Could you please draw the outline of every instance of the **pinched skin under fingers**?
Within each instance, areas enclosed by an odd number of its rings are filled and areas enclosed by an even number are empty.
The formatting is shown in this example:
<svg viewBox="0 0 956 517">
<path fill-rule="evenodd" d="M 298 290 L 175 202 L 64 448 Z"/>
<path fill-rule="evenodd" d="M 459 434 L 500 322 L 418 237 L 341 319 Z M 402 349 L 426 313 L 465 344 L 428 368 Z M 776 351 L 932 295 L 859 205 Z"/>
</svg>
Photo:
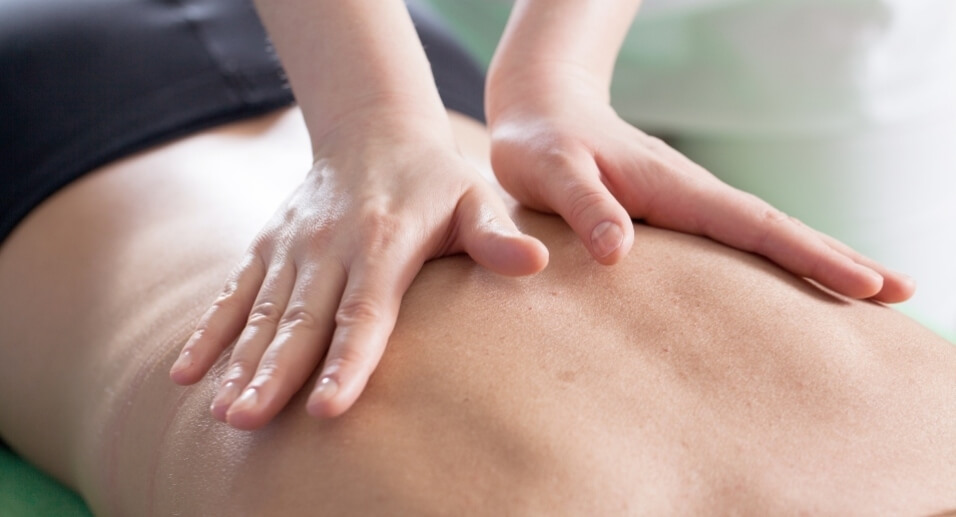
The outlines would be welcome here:
<svg viewBox="0 0 956 517">
<path fill-rule="evenodd" d="M 547 251 L 540 242 L 519 232 L 498 194 L 453 150 L 429 150 L 416 141 L 399 160 L 383 155 L 381 146 L 373 149 L 371 161 L 387 160 L 387 167 L 379 163 L 319 163 L 301 187 L 287 200 L 256 240 L 248 259 L 228 283 L 227 294 L 217 301 L 171 371 L 171 378 L 183 384 L 194 383 L 208 371 L 220 353 L 239 336 L 211 409 L 213 416 L 241 429 L 255 429 L 268 423 L 288 402 L 325 358 L 324 370 L 306 408 L 316 416 L 336 416 L 347 410 L 357 399 L 381 357 L 396 320 L 402 296 L 426 259 L 466 251 L 478 262 L 501 274 L 522 275 L 540 271 L 547 264 Z"/>
<path fill-rule="evenodd" d="M 556 212 L 565 218 L 597 261 L 612 265 L 627 253 L 634 240 L 629 218 L 642 219 L 652 225 L 708 237 L 728 245 L 762 255 L 795 274 L 810 278 L 846 296 L 896 303 L 911 297 L 914 287 L 911 280 L 876 263 L 839 242 L 809 228 L 757 198 L 725 184 L 657 138 L 651 137 L 619 119 L 610 107 L 596 103 L 574 109 L 573 102 L 562 102 L 559 108 L 539 107 L 539 112 L 525 108 L 513 115 L 504 114 L 492 123 L 492 164 L 501 184 L 523 204 L 539 210 Z"/>
</svg>

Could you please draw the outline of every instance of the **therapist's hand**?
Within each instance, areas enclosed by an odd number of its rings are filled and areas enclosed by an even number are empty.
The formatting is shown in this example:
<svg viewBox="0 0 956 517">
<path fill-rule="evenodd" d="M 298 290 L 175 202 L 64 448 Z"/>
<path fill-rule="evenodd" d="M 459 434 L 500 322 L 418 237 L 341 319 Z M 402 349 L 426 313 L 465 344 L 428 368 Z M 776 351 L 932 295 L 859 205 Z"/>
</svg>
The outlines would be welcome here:
<svg viewBox="0 0 956 517">
<path fill-rule="evenodd" d="M 642 219 L 651 225 L 709 237 L 733 247 L 763 255 L 794 274 L 812 279 L 848 297 L 897 302 L 909 298 L 915 289 L 911 280 L 864 257 L 840 243 L 809 228 L 752 195 L 730 187 L 658 139 L 644 133 L 620 119 L 607 102 L 606 88 L 590 81 L 586 73 L 571 73 L 548 80 L 546 73 L 524 68 L 521 72 L 488 84 L 488 115 L 492 138 L 491 156 L 493 168 L 504 188 L 522 203 L 534 209 L 561 214 L 597 261 L 614 265 L 635 245 L 631 218 Z"/>
<path fill-rule="evenodd" d="M 252 244 L 241 264 L 203 318 L 170 374 L 179 384 L 195 383 L 208 371 L 222 351 L 238 338 L 211 409 L 215 417 L 243 430 L 260 427 L 277 414 L 323 361 L 322 373 L 306 404 L 311 415 L 329 417 L 341 414 L 355 402 L 381 356 L 395 324 L 402 296 L 426 260 L 463 251 L 488 269 L 506 275 L 528 275 L 545 268 L 548 252 L 538 240 L 518 232 L 499 195 L 458 153 L 449 130 L 437 130 L 432 123 L 415 124 L 414 114 L 396 120 L 360 118 L 354 123 L 341 124 L 315 148 L 316 161 L 306 180 L 295 190 Z"/>
</svg>

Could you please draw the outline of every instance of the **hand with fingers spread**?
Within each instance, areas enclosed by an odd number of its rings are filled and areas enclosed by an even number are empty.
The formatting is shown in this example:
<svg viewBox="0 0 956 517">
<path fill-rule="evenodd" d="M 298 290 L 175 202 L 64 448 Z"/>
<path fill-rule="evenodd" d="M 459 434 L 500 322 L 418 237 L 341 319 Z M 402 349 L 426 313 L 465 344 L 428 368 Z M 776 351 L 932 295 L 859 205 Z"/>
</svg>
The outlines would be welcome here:
<svg viewBox="0 0 956 517">
<path fill-rule="evenodd" d="M 403 1 L 343 2 L 336 0 L 259 0 L 256 5 L 283 63 L 307 124 L 315 160 L 313 169 L 258 236 L 242 262 L 183 349 L 169 375 L 180 384 L 193 384 L 204 376 L 225 348 L 236 342 L 211 410 L 215 417 L 243 430 L 260 427 L 276 415 L 322 363 L 321 375 L 306 405 L 315 416 L 337 416 L 354 404 L 380 358 L 396 320 L 401 298 L 426 259 L 462 252 L 494 271 L 509 275 L 531 274 L 545 268 L 548 252 L 540 242 L 518 232 L 497 192 L 460 156 L 426 58 Z"/>
<path fill-rule="evenodd" d="M 910 279 L 859 255 L 842 244 L 799 223 L 754 196 L 730 187 L 658 139 L 647 135 L 620 119 L 609 104 L 609 87 L 616 51 L 640 2 L 553 0 L 518 0 L 491 66 L 486 92 L 486 110 L 492 138 L 491 157 L 495 174 L 506 190 L 525 205 L 539 210 L 555 212 L 564 217 L 597 261 L 608 265 L 617 262 L 633 245 L 632 217 L 656 226 L 710 237 L 733 247 L 761 254 L 792 272 L 814 280 L 846 296 L 898 303 L 910 297 L 915 289 Z"/>
<path fill-rule="evenodd" d="M 548 253 L 540 242 L 517 231 L 498 193 L 456 151 L 453 140 L 427 137 L 429 128 L 415 128 L 407 116 L 393 125 L 379 118 L 373 129 L 366 124 L 340 126 L 317 150 L 317 161 L 310 173 L 262 231 L 183 351 L 185 359 L 174 368 L 174 380 L 192 384 L 205 374 L 225 348 L 238 338 L 211 409 L 215 417 L 241 429 L 259 428 L 280 411 L 325 358 L 321 377 L 306 406 L 315 416 L 335 416 L 346 410 L 358 397 L 384 349 L 396 319 L 402 296 L 426 259 L 464 251 L 491 270 L 508 275 L 532 274 L 545 266 Z"/>
</svg>

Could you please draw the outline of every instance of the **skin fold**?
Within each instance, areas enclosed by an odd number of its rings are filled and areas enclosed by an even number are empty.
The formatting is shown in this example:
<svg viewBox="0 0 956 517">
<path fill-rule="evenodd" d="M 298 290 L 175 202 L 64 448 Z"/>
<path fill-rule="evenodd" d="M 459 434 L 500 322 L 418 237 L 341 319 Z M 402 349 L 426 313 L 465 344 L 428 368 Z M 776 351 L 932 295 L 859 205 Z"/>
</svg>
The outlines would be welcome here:
<svg viewBox="0 0 956 517">
<path fill-rule="evenodd" d="M 195 326 L 256 234 L 299 183 L 310 162 L 309 138 L 299 112 L 290 110 L 204 132 L 109 165 L 67 187 L 35 210 L 0 247 L 0 434 L 15 450 L 83 495 L 97 515 L 347 515 L 390 514 L 585 515 L 740 513 L 845 515 L 934 514 L 956 506 L 956 349 L 902 315 L 875 302 L 850 300 L 780 269 L 763 258 L 696 237 L 634 224 L 635 248 L 614 267 L 597 263 L 562 219 L 521 209 L 503 196 L 515 223 L 550 249 L 549 267 L 536 275 L 516 278 L 494 274 L 461 254 L 428 262 L 405 294 L 387 349 L 355 407 L 337 419 L 315 419 L 304 411 L 317 371 L 272 422 L 255 431 L 242 431 L 213 419 L 208 410 L 226 372 L 230 349 L 217 358 L 210 375 L 189 388 L 172 384 L 166 374 Z M 482 127 L 452 114 L 451 126 L 464 160 L 488 172 L 489 143 Z"/>
</svg>

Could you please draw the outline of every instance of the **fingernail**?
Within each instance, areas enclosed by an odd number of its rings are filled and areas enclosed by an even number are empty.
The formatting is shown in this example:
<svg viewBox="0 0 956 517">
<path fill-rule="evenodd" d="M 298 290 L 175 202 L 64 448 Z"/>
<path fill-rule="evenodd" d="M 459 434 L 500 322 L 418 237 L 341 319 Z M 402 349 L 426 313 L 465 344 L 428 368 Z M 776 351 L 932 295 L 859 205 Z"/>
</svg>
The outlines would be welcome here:
<svg viewBox="0 0 956 517">
<path fill-rule="evenodd" d="M 229 409 L 229 413 L 247 411 L 254 409 L 258 402 L 258 391 L 254 388 L 249 388 L 243 392 L 243 393 Z"/>
<path fill-rule="evenodd" d="M 192 355 L 190 350 L 184 350 L 179 356 L 171 368 L 170 373 L 176 373 L 182 370 L 184 370 L 192 366 L 194 362 Z"/>
<path fill-rule="evenodd" d="M 592 248 L 595 254 L 600 258 L 607 257 L 620 247 L 624 239 L 624 235 L 620 227 L 615 223 L 608 221 L 604 221 L 595 227 L 591 235 Z"/>
<path fill-rule="evenodd" d="M 339 387 L 338 383 L 331 377 L 323 377 L 319 382 L 316 388 L 311 395 L 309 401 L 309 405 L 324 403 L 332 399 L 338 391 Z"/>
<path fill-rule="evenodd" d="M 239 394 L 240 388 L 239 384 L 235 381 L 228 381 L 222 386 L 211 404 L 210 409 L 215 415 L 219 410 L 224 414 L 226 409 L 232 404 Z"/>
</svg>

